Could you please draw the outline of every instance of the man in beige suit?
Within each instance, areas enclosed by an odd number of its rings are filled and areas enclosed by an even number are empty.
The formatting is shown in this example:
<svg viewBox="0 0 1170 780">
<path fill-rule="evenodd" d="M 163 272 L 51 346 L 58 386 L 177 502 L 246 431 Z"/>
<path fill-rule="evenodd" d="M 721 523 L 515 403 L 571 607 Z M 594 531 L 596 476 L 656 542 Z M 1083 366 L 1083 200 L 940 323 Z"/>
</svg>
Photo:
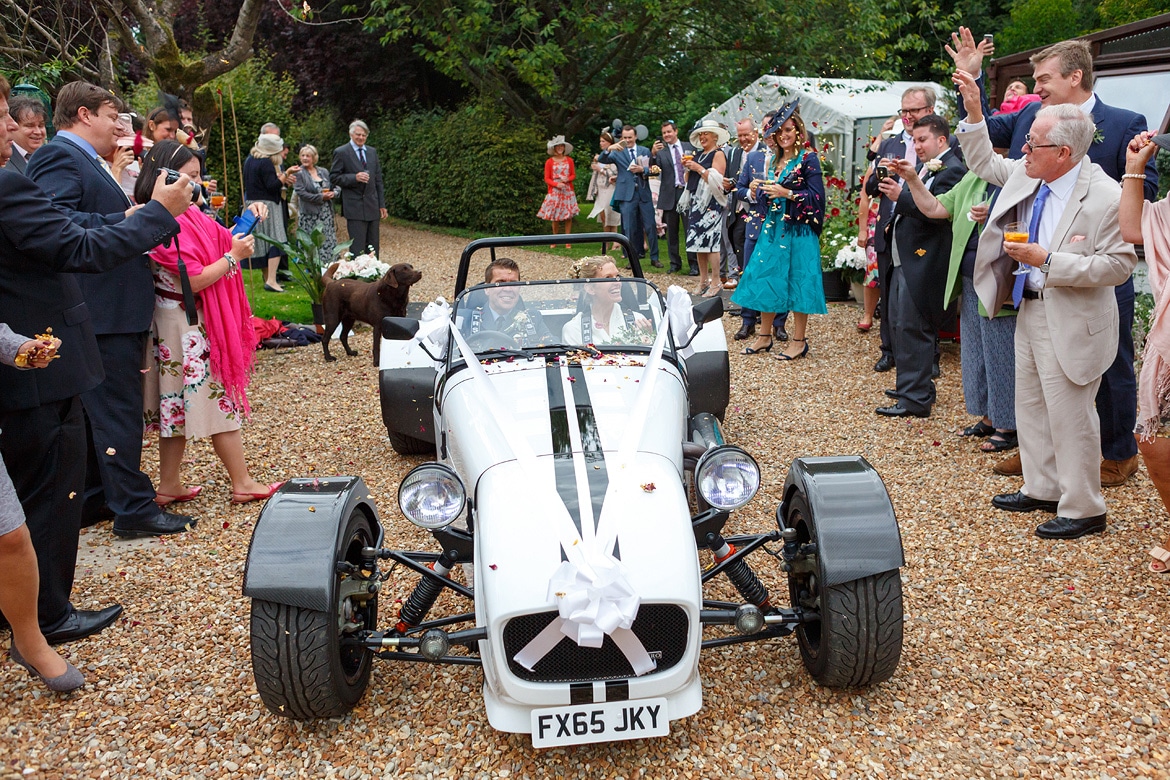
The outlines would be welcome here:
<svg viewBox="0 0 1170 780">
<path fill-rule="evenodd" d="M 1019 492 L 994 496 L 992 505 L 1011 512 L 1050 511 L 1058 516 L 1035 529 L 1040 537 L 1070 539 L 1106 530 L 1105 504 L 1100 489 L 1100 427 L 1093 403 L 1103 374 L 1117 353 L 1119 318 L 1113 287 L 1128 279 L 1137 262 L 1133 246 L 1121 239 L 1118 221 L 1120 187 L 1086 156 L 1094 134 L 1094 123 L 1075 105 L 1054 105 L 1039 110 L 1023 148 L 1023 160 L 1008 160 L 994 154 L 982 112 L 978 87 L 972 75 L 960 70 L 953 77 L 969 113 L 958 134 L 969 168 L 1001 189 L 980 240 L 974 273 L 975 290 L 990 315 L 1014 300 L 1019 309 L 1016 336 L 1016 406 L 1024 484 Z M 1005 226 L 1018 221 L 1029 231 L 1027 243 L 1004 242 Z"/>
</svg>

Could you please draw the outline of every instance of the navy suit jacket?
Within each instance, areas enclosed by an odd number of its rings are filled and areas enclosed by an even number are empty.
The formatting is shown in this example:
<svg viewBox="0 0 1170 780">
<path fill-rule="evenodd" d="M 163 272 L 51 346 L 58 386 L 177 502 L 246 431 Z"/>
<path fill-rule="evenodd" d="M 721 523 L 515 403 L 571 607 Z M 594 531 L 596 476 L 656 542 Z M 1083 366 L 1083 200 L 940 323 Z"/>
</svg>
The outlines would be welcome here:
<svg viewBox="0 0 1170 780">
<path fill-rule="evenodd" d="M 1100 166 L 1109 177 L 1120 182 L 1125 169 L 1126 147 L 1136 134 L 1148 129 L 1145 118 L 1133 111 L 1106 105 L 1094 94 L 1096 98 L 1091 114 L 1101 141 L 1092 143 L 1088 152 L 1089 159 Z M 1037 102 L 1029 103 L 1021 110 L 1013 113 L 992 115 L 988 103 L 983 77 L 978 80 L 983 110 L 992 145 L 997 148 L 1008 148 L 1008 159 L 1019 159 L 1024 156 L 1022 147 L 1041 104 Z M 1145 169 L 1144 198 L 1153 202 L 1158 196 L 1158 175 L 1153 155 Z M 960 119 L 966 119 L 966 109 L 960 100 Z"/>
<path fill-rule="evenodd" d="M 13 148 L 11 156 L 5 167 L 13 170 L 22 175 L 26 173 L 27 166 L 27 162 L 15 148 Z"/>
<path fill-rule="evenodd" d="M 671 147 L 668 146 L 653 157 L 652 164 L 658 165 L 661 171 L 660 176 L 661 185 L 659 193 L 657 206 L 659 210 L 667 211 L 676 209 L 679 190 L 685 185 L 677 180 L 675 167 Z M 688 141 L 680 140 L 682 154 L 693 153 L 695 148 Z"/>
<path fill-rule="evenodd" d="M 604 164 L 613 164 L 617 166 L 618 174 L 613 197 L 615 202 L 652 202 L 652 195 L 648 182 L 648 171 L 638 174 L 629 171 L 628 167 L 634 158 L 643 156 L 650 157 L 650 149 L 636 144 L 633 150 L 610 151 L 602 152 L 598 157 L 598 161 Z"/>
<path fill-rule="evenodd" d="M 48 195 L 52 202 L 81 227 L 91 228 L 120 223 L 124 218 L 124 213 L 132 204 L 122 189 L 94 158 L 67 138 L 58 136 L 34 152 L 29 161 L 27 175 Z M 139 253 L 134 258 L 104 273 L 80 277 L 77 282 L 90 309 L 94 332 L 100 335 L 146 332 L 150 328 L 154 311 L 154 284 L 147 254 Z M 143 248 L 142 253 L 151 250 L 153 246 Z"/>
<path fill-rule="evenodd" d="M 747 214 L 749 218 L 746 228 L 746 239 L 757 240 L 766 217 L 769 206 L 767 196 L 758 197 L 753 204 L 750 200 L 750 184 L 753 179 L 759 179 L 763 180 L 769 178 L 765 169 L 765 150 L 761 149 L 747 154 L 742 162 L 736 183 L 735 192 L 739 200 L 748 203 Z"/>
<path fill-rule="evenodd" d="M 341 201 L 342 215 L 347 219 L 359 221 L 380 221 L 380 210 L 386 206 L 382 173 L 376 149 L 368 144 L 364 146 L 366 161 L 366 166 L 362 165 L 351 144 L 347 143 L 334 150 L 332 162 L 329 173 L 332 184 L 341 189 Z M 370 179 L 365 183 L 357 181 L 356 175 L 363 171 L 369 173 Z"/>
<path fill-rule="evenodd" d="M 53 335 L 61 339 L 60 358 L 42 370 L 24 371 L 0 364 L 0 410 L 16 411 L 70 398 L 95 387 L 104 377 L 90 313 L 78 284 L 79 272 L 102 275 L 179 233 L 177 223 L 161 204 L 154 201 L 118 225 L 86 230 L 55 207 L 33 181 L 13 171 L 0 169 L 0 311 L 12 329 L 31 338 L 52 328 Z"/>
</svg>

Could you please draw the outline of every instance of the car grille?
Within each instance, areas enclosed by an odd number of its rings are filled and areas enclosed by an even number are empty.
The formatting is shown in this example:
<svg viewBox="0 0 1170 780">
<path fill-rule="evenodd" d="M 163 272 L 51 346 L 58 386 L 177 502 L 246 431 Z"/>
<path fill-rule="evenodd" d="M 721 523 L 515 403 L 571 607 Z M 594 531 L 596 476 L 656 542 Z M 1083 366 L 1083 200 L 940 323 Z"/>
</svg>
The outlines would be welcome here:
<svg viewBox="0 0 1170 780">
<path fill-rule="evenodd" d="M 531 672 L 514 661 L 514 656 L 558 616 L 556 610 L 519 616 L 510 620 L 504 628 L 503 637 L 505 652 L 511 672 L 522 680 L 538 682 L 571 682 L 613 679 L 633 677 L 634 673 L 627 659 L 610 637 L 606 636 L 601 648 L 581 647 L 566 637 L 541 659 Z M 642 604 L 631 628 L 658 665 L 651 674 L 671 668 L 681 660 L 685 653 L 688 635 L 688 619 L 685 610 L 674 604 Z"/>
</svg>

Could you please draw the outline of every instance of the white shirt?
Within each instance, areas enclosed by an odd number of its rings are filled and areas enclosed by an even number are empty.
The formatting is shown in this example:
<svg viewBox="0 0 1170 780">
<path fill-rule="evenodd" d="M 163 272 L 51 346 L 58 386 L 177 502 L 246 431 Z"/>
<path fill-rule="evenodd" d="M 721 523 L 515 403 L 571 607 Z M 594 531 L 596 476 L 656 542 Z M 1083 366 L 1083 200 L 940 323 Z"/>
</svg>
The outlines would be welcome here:
<svg viewBox="0 0 1170 780">
<path fill-rule="evenodd" d="M 1051 191 L 1045 203 L 1037 230 L 1036 243 L 1047 251 L 1051 251 L 1054 232 L 1068 204 L 1086 158 L 1082 158 L 1078 164 L 1059 178 L 1046 184 Z M 1025 288 L 1039 290 L 1044 287 L 1047 276 L 1037 267 L 1030 267 Z M 1035 200 L 1035 195 L 1028 207 L 1025 224 L 1031 224 L 1032 208 Z"/>
</svg>

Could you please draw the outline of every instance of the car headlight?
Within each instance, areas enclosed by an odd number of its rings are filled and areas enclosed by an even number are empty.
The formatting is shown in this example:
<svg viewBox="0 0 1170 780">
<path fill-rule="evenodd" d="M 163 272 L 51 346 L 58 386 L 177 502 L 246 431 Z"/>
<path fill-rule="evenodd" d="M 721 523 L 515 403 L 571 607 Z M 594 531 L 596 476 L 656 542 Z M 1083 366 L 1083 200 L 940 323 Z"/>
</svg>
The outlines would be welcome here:
<svg viewBox="0 0 1170 780">
<path fill-rule="evenodd" d="M 401 482 L 398 493 L 398 500 L 402 513 L 413 523 L 425 529 L 440 529 L 449 525 L 462 514 L 466 503 L 465 489 L 457 474 L 445 464 L 429 463 L 414 468 Z"/>
<path fill-rule="evenodd" d="M 709 505 L 720 510 L 731 511 L 746 505 L 756 494 L 760 486 L 760 471 L 758 465 L 747 452 L 735 446 L 722 446 L 710 449 L 701 457 L 695 469 L 695 482 L 697 491 Z"/>
</svg>

